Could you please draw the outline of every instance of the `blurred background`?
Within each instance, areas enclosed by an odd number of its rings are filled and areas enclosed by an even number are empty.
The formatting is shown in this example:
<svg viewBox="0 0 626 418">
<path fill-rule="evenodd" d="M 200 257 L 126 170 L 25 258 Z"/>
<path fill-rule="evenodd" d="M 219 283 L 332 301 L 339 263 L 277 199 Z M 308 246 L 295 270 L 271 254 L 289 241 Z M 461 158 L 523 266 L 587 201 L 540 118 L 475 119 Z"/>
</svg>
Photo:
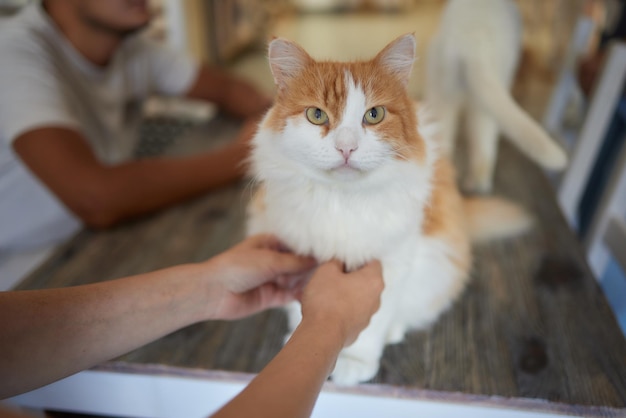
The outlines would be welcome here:
<svg viewBox="0 0 626 418">
<path fill-rule="evenodd" d="M 437 26 L 445 0 L 269 0 L 260 2 L 251 0 L 221 0 L 217 1 L 193 0 L 152 0 L 157 16 L 152 25 L 153 35 L 175 47 L 184 49 L 198 58 L 226 67 L 252 80 L 267 91 L 273 91 L 273 83 L 265 57 L 265 48 L 271 37 L 284 37 L 299 43 L 315 58 L 346 59 L 369 58 L 395 37 L 408 32 L 414 32 L 419 42 L 418 55 L 410 88 L 416 98 L 422 96 L 426 47 Z M 591 2 L 584 0 L 524 0 L 518 2 L 524 18 L 526 51 L 522 74 L 529 70 L 532 78 L 548 87 L 558 72 L 577 20 L 586 3 L 597 4 L 600 10 L 603 2 Z M 536 102 L 545 102 L 545 96 L 536 98 Z M 596 12 L 598 20 L 603 20 L 602 13 Z M 537 94 L 544 89 L 539 88 L 532 93 Z"/>
</svg>

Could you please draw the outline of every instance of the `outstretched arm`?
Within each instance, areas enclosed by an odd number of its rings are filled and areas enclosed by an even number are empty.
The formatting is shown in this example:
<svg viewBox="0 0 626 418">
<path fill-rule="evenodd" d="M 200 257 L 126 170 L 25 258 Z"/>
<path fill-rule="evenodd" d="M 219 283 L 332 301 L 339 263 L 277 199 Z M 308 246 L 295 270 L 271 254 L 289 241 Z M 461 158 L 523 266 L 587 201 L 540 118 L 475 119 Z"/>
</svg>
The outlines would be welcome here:
<svg viewBox="0 0 626 418">
<path fill-rule="evenodd" d="M 0 292 L 0 342 L 0 395 L 1 399 L 44 385 L 130 351 L 180 328 L 205 319 L 234 319 L 286 303 L 294 298 L 293 292 L 277 285 L 276 281 L 281 277 L 296 275 L 309 270 L 314 266 L 314 260 L 279 251 L 279 243 L 270 236 L 256 236 L 203 263 L 183 265 L 140 275 L 88 285 L 57 289 L 5 292 Z"/>
<path fill-rule="evenodd" d="M 13 145 L 16 152 L 36 176 L 76 215 L 87 225 L 96 228 L 105 228 L 125 220 L 163 208 L 233 182 L 243 177 L 247 168 L 243 164 L 249 152 L 248 142 L 256 128 L 255 121 L 250 121 L 244 127 L 235 141 L 215 151 L 179 158 L 155 158 L 133 161 L 118 165 L 107 165 L 98 160 L 85 139 L 78 131 L 60 127 L 45 127 L 26 132 L 16 139 Z"/>
<path fill-rule="evenodd" d="M 355 272 L 344 274 L 339 263 L 332 262 L 321 266 L 305 289 L 302 301 L 303 319 L 285 346 L 277 355 L 240 394 L 215 414 L 213 418 L 243 417 L 247 416 L 281 418 L 308 417 L 311 413 L 316 400 L 324 382 L 332 371 L 340 350 L 353 342 L 379 307 L 383 284 L 380 263 L 374 262 Z"/>
</svg>

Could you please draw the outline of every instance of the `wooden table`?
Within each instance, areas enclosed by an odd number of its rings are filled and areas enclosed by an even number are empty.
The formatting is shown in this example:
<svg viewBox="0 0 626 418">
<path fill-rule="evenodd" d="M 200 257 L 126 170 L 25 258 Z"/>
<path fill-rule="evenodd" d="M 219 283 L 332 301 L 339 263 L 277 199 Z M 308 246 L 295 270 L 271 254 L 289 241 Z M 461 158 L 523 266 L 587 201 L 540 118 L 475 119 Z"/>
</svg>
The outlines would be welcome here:
<svg viewBox="0 0 626 418">
<path fill-rule="evenodd" d="M 471 283 L 459 301 L 428 331 L 411 333 L 404 343 L 386 347 L 379 374 L 372 383 L 348 389 L 340 389 L 329 383 L 325 393 L 364 394 L 373 397 L 435 401 L 445 404 L 519 409 L 528 411 L 590 416 L 626 416 L 626 344 L 600 288 L 589 271 L 574 233 L 568 228 L 554 198 L 553 190 L 543 173 L 514 150 L 502 142 L 495 193 L 516 200 L 536 216 L 537 227 L 525 236 L 476 248 Z M 103 232 L 84 231 L 60 248 L 48 261 L 19 285 L 19 289 L 59 287 L 102 281 L 211 257 L 242 239 L 246 201 L 251 193 L 244 182 L 140 220 Z M 91 376 L 101 372 L 111 376 L 167 376 L 187 382 L 246 382 L 252 374 L 261 370 L 280 349 L 287 322 L 281 311 L 273 310 L 236 322 L 206 322 L 190 326 L 113 361 L 101 365 L 82 375 Z M 213 145 L 206 137 L 229 138 L 236 128 L 235 122 L 220 118 L 176 144 L 171 153 L 184 153 Z M 72 407 L 75 396 L 56 386 L 16 398 L 19 403 L 40 407 Z M 84 378 L 78 383 L 84 391 L 90 379 Z M 106 398 L 109 404 L 122 401 Z M 213 399 L 207 392 L 205 402 Z M 395 416 L 391 413 L 371 416 Z M 339 416 L 354 416 L 345 412 Z"/>
</svg>

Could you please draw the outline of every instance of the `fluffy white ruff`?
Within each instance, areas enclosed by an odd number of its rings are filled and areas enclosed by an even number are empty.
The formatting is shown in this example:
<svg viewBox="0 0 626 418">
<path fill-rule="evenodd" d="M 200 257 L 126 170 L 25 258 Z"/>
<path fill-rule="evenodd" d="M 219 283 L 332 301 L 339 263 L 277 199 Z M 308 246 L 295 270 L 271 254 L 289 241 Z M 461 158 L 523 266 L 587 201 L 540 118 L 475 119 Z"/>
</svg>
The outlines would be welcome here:
<svg viewBox="0 0 626 418">
<path fill-rule="evenodd" d="M 366 175 L 355 179 L 336 179 L 308 166 L 296 162 L 284 154 L 284 142 L 290 140 L 281 132 L 275 132 L 269 129 L 260 129 L 255 138 L 252 164 L 256 178 L 264 184 L 266 189 L 264 213 L 251 213 L 249 233 L 270 232 L 276 235 L 297 253 L 312 255 L 321 261 L 337 258 L 345 262 L 348 268 L 355 268 L 374 258 L 382 258 L 408 236 L 417 237 L 420 233 L 424 206 L 430 194 L 433 157 L 434 151 L 432 146 L 427 146 L 429 158 L 421 164 L 389 158 L 380 167 Z"/>
</svg>

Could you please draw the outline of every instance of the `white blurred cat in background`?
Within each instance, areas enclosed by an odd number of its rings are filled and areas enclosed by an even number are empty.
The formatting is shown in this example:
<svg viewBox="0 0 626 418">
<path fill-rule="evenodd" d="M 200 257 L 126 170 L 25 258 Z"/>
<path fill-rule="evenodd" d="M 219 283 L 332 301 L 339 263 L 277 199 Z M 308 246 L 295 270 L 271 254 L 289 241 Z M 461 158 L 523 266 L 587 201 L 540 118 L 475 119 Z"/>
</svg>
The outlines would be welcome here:
<svg viewBox="0 0 626 418">
<path fill-rule="evenodd" d="M 466 118 L 466 129 L 462 131 L 467 138 L 467 172 L 463 176 L 463 188 L 469 192 L 490 193 L 493 183 L 493 174 L 497 156 L 499 130 L 531 159 L 545 168 L 555 170 L 563 169 L 567 163 L 567 156 L 561 148 L 512 98 L 509 90 L 519 62 L 522 42 L 522 24 L 520 14 L 514 0 L 450 0 L 444 9 L 439 29 L 429 47 L 426 92 L 428 104 L 440 120 L 441 146 L 449 156 L 453 153 L 462 116 Z"/>
</svg>

